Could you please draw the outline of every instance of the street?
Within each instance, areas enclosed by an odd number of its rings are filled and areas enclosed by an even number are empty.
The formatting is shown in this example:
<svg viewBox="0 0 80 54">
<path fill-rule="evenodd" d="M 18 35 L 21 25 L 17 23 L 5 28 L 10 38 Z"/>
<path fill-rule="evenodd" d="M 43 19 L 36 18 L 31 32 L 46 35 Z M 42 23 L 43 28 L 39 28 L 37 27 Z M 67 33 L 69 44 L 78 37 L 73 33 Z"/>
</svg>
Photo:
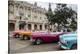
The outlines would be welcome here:
<svg viewBox="0 0 80 54">
<path fill-rule="evenodd" d="M 31 40 L 20 40 L 19 38 L 15 39 L 17 38 L 10 38 L 9 41 L 9 46 L 10 44 L 9 49 L 10 54 L 21 53 L 25 53 L 36 52 L 40 52 L 53 51 L 58 51 L 59 49 L 59 45 L 56 43 L 49 43 L 38 45 L 32 45 L 30 41 Z"/>
</svg>

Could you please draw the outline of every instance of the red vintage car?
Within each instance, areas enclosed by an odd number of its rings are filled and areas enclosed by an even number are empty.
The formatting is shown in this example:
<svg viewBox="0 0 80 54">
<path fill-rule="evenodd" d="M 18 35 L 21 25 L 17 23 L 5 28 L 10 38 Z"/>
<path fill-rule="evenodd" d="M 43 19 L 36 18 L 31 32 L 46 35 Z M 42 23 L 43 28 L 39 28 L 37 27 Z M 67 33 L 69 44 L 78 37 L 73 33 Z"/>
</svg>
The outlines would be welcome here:
<svg viewBox="0 0 80 54">
<path fill-rule="evenodd" d="M 17 31 L 13 31 L 13 35 L 11 35 L 15 38 L 19 38 L 21 32 L 23 32 L 23 30 L 15 30 Z"/>
<path fill-rule="evenodd" d="M 39 32 L 41 33 L 37 32 L 39 33 L 33 33 L 31 37 L 31 41 L 33 44 L 37 44 L 38 45 L 44 42 L 44 43 L 57 42 L 59 41 L 59 35 L 65 34 L 62 32 L 53 32 L 55 33 L 51 32 Z"/>
</svg>

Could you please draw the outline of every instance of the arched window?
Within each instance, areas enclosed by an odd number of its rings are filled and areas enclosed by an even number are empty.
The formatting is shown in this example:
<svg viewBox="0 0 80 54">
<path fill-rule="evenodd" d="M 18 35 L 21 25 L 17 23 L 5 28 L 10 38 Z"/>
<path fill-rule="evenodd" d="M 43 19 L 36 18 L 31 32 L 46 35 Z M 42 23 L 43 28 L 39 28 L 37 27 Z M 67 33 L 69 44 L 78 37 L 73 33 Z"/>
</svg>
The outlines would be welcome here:
<svg viewBox="0 0 80 54">
<path fill-rule="evenodd" d="M 47 29 L 47 25 L 45 25 L 45 29 Z"/>
<path fill-rule="evenodd" d="M 27 23 L 23 22 L 19 24 L 19 27 L 20 31 L 22 29 L 24 29 L 24 28 L 26 24 Z"/>
<path fill-rule="evenodd" d="M 42 25 L 40 25 L 40 30 L 42 30 Z"/>
<path fill-rule="evenodd" d="M 10 4 L 8 8 L 9 13 L 13 14 L 14 12 L 14 5 Z"/>
<path fill-rule="evenodd" d="M 15 24 L 13 23 L 9 23 L 8 26 L 9 31 L 14 31 L 15 29 Z"/>
<path fill-rule="evenodd" d="M 31 30 L 31 24 L 28 24 L 28 30 Z"/>
<path fill-rule="evenodd" d="M 37 25 L 35 23 L 34 28 L 36 31 L 37 29 Z"/>
</svg>

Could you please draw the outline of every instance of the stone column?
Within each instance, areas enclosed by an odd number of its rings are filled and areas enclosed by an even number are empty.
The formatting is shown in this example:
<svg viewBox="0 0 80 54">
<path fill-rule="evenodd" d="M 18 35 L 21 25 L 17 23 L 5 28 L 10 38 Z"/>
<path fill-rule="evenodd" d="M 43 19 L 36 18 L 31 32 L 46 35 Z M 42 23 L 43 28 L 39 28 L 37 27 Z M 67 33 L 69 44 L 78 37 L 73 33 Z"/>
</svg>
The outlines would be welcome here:
<svg viewBox="0 0 80 54">
<path fill-rule="evenodd" d="M 37 29 L 40 30 L 40 25 L 37 24 Z"/>
<path fill-rule="evenodd" d="M 15 24 L 15 30 L 19 30 L 19 21 L 17 20 Z"/>
<path fill-rule="evenodd" d="M 28 29 L 28 24 L 26 23 L 25 28 L 26 32 Z"/>
<path fill-rule="evenodd" d="M 31 24 L 31 28 L 33 32 L 34 29 L 34 24 Z"/>
</svg>

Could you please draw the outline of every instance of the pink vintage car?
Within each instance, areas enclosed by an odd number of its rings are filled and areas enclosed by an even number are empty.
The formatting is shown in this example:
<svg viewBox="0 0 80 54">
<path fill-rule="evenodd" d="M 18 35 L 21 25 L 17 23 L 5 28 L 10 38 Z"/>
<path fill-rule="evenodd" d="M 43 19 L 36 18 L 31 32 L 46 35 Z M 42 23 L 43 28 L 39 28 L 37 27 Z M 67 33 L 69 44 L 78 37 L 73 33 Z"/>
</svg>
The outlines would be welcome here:
<svg viewBox="0 0 80 54">
<path fill-rule="evenodd" d="M 33 44 L 37 44 L 38 45 L 44 42 L 44 43 L 57 42 L 59 41 L 59 35 L 65 34 L 62 32 L 53 32 L 55 33 L 51 32 L 36 32 L 38 33 L 33 33 L 31 37 L 31 40 Z"/>
</svg>

